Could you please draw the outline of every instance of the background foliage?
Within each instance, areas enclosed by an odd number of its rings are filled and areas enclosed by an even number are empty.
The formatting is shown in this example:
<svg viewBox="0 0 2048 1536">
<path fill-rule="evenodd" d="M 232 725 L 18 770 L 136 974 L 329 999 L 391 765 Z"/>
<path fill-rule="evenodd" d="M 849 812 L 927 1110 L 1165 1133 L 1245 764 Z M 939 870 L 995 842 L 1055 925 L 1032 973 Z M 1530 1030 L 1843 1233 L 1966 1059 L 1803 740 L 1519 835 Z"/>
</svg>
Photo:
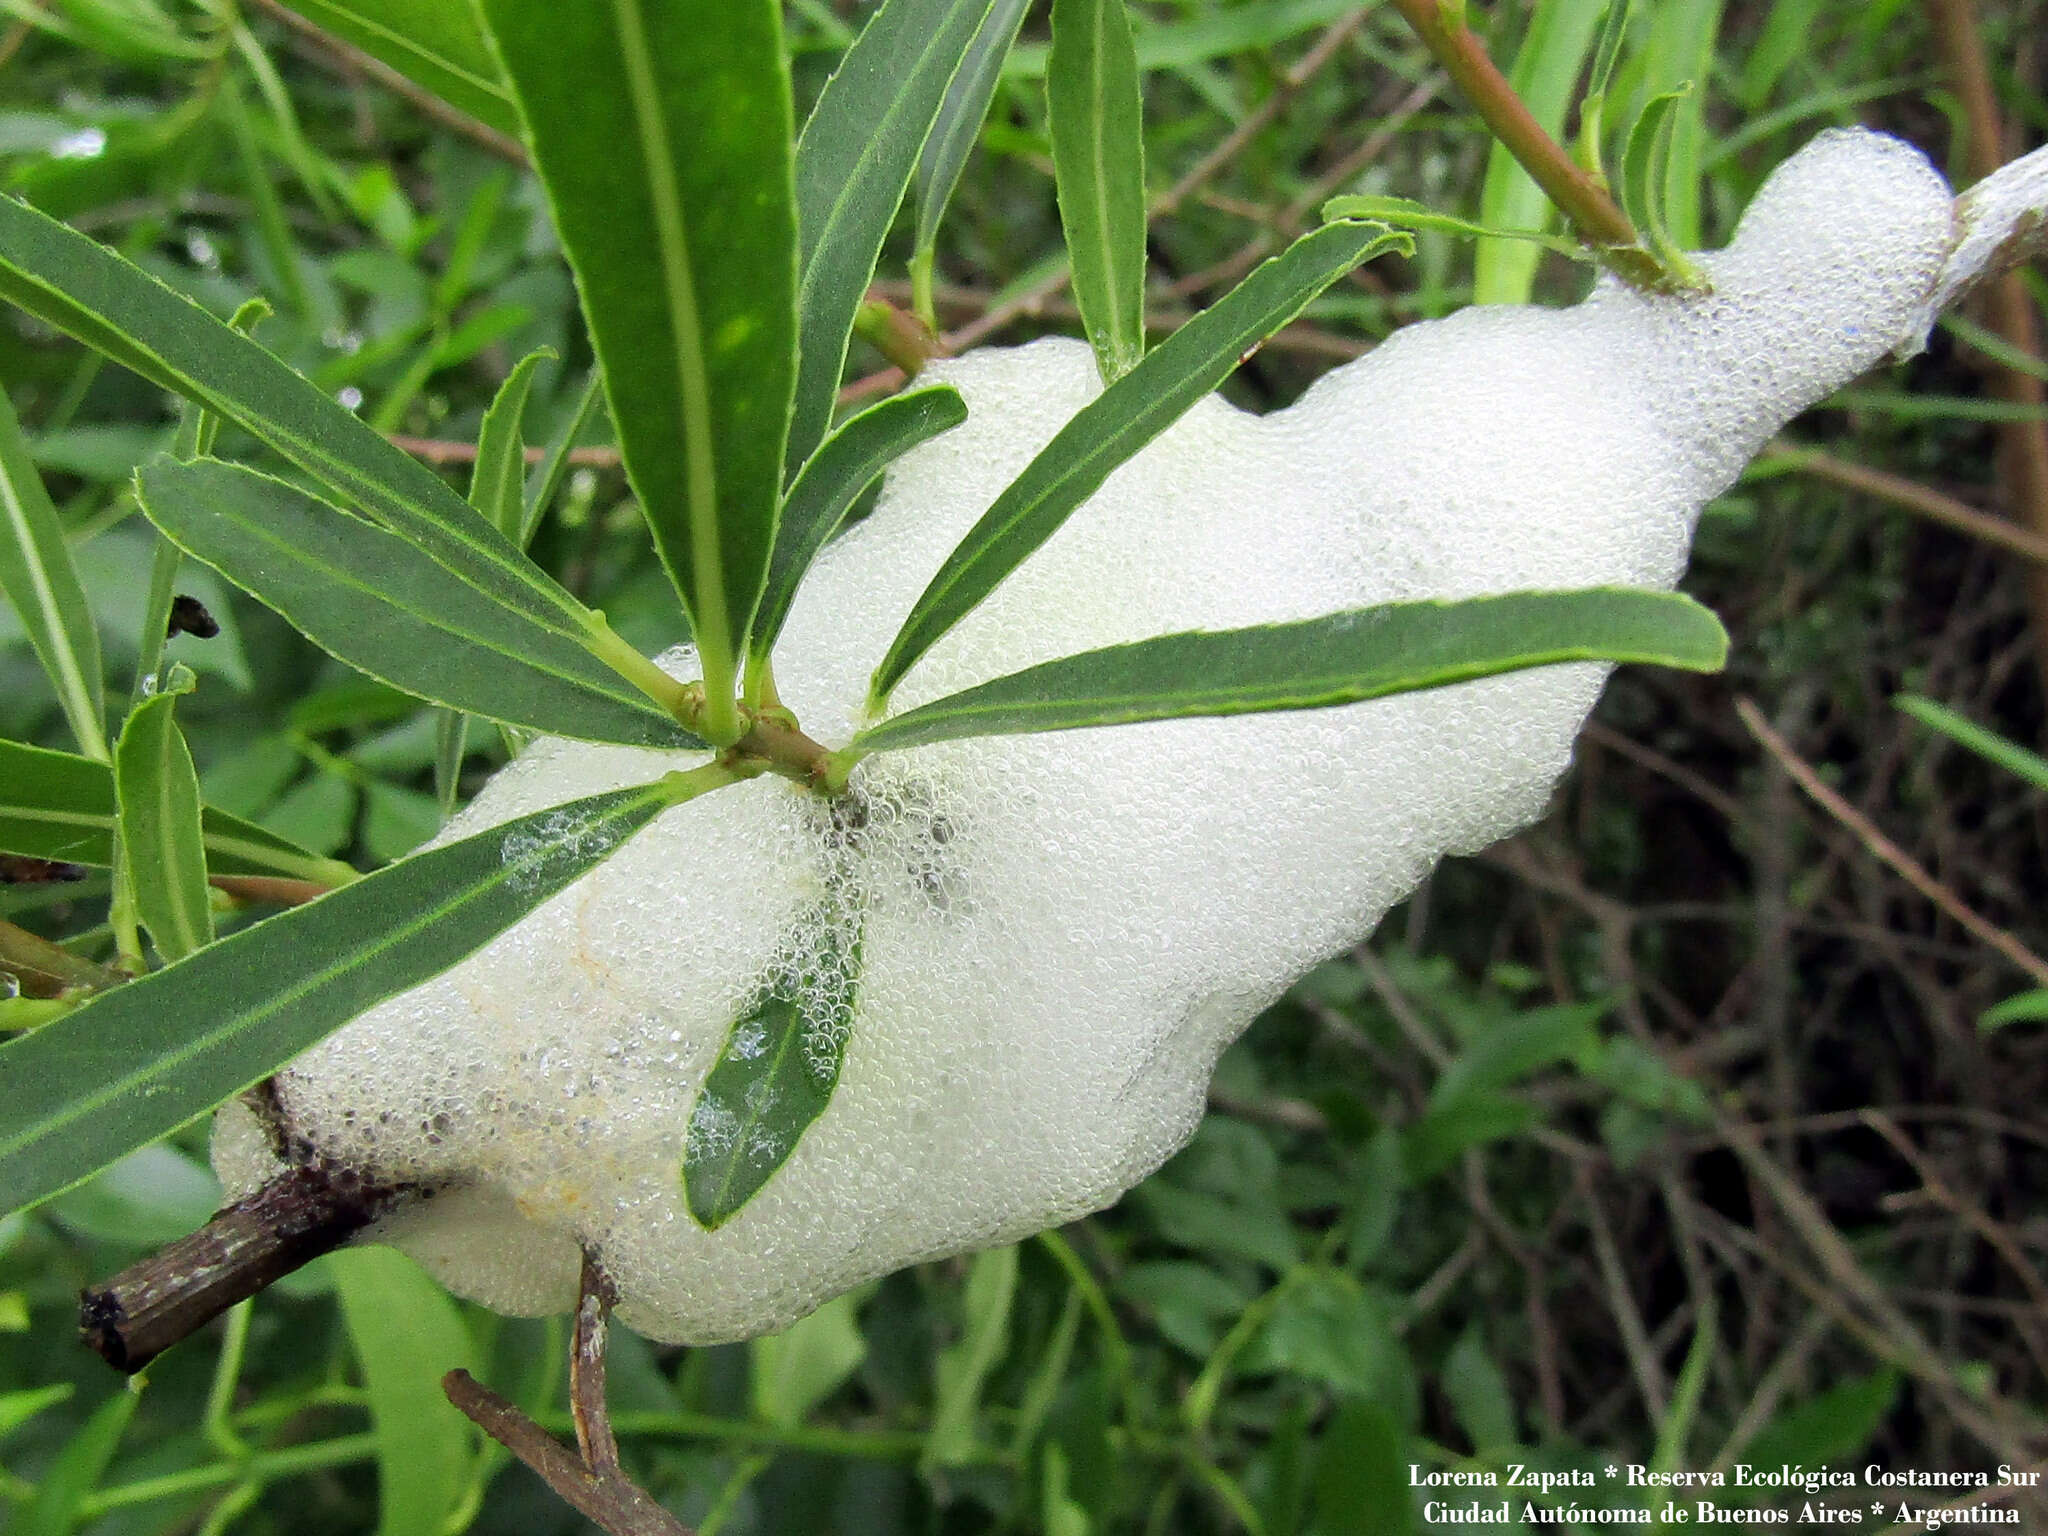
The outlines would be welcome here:
<svg viewBox="0 0 2048 1536">
<path fill-rule="evenodd" d="M 1708 511 L 1689 586 L 1725 616 L 1737 642 L 1728 675 L 1624 674 L 1611 689 L 1552 818 L 1506 846 L 1448 865 L 1357 954 L 1314 972 L 1227 1056 L 1195 1144 L 1112 1212 L 1015 1248 L 889 1277 L 773 1340 L 682 1354 L 614 1334 L 614 1398 L 635 1471 L 686 1519 L 723 1530 L 1402 1531 L 1415 1521 L 1406 1466 L 1867 1462 L 1933 1469 L 2037 1465 L 2048 1451 L 2047 1050 L 2019 975 L 1810 802 L 1736 709 L 1742 699 L 1962 902 L 2039 947 L 2048 895 L 2048 812 L 2040 791 L 1892 705 L 1908 689 L 2025 743 L 2048 725 L 2015 557 L 1778 455 Z M 0 0 L 0 152 L 7 184 L 226 314 L 262 293 L 264 343 L 435 461 L 469 441 L 509 364 L 541 345 L 528 438 L 540 442 L 577 408 L 591 355 L 533 183 L 497 136 L 447 123 L 341 49 L 256 6 L 160 0 Z M 461 1308 L 384 1250 L 330 1257 L 162 1360 L 136 1398 L 72 1342 L 75 1290 L 202 1221 L 217 1194 L 193 1138 L 149 1151 L 0 1233 L 0 1494 L 18 1531 L 569 1531 L 576 1519 L 475 1439 L 432 1386 L 455 1363 L 558 1413 L 558 1329 Z M 1130 11 L 1145 84 L 1152 324 L 1170 327 L 1307 226 L 1330 194 L 1391 192 L 1514 226 L 1534 205 L 1396 22 L 1348 0 L 1161 0 Z M 1608 94 L 1624 104 L 1697 79 L 1678 120 L 1669 225 L 1680 240 L 1716 244 L 1765 172 L 1822 125 L 1863 120 L 1961 165 L 1963 113 L 1932 29 L 1950 5 L 1677 2 L 1644 8 Z M 437 827 L 435 714 L 342 668 L 190 565 L 182 581 L 222 628 L 170 646 L 199 681 L 176 705 L 210 803 L 365 867 L 406 852 Z M 10 313 L 0 328 L 0 369 L 82 569 L 114 687 L 132 676 L 151 541 L 130 501 L 130 469 L 170 444 L 176 423 L 161 393 Z M 1079 327 L 1066 297 L 1045 104 L 1046 14 L 1033 7 L 933 254 L 935 304 L 959 346 Z M 1533 248 L 1421 237 L 1414 261 L 1380 264 L 1329 291 L 1227 386 L 1265 408 L 1400 325 L 1482 298 L 1575 297 L 1583 276 Z M 2002 500 L 1983 373 L 1959 325 L 1909 368 L 1865 381 L 1796 425 L 1792 437 L 1980 507 Z M 542 563 L 644 650 L 670 643 L 668 590 L 598 423 L 534 545 Z M 1599 6 L 1488 7 L 1489 42 L 1535 105 L 1561 112 Z M 1975 18 L 2000 105 L 2024 143 L 2047 130 L 2039 4 L 2006 3 Z M 62 745 L 65 724 L 10 613 L 0 611 L 0 736 Z M 787 11 L 801 116 L 861 18 L 857 6 L 794 0 Z M 0 915 L 73 939 L 95 920 L 93 882 L 0 885 Z M 885 295 L 908 304 L 917 210 L 907 207 L 884 260 Z M 882 359 L 856 345 L 857 392 L 888 388 Z M 463 774 L 473 788 L 500 749 L 478 729 Z"/>
</svg>

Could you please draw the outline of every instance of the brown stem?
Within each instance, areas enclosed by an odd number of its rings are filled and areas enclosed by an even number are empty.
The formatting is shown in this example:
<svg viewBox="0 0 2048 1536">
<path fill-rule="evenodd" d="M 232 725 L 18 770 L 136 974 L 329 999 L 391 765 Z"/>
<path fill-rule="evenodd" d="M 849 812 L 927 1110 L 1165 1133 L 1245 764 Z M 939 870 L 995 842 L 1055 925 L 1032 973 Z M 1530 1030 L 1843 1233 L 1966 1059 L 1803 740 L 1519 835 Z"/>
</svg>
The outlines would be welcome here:
<svg viewBox="0 0 2048 1536">
<path fill-rule="evenodd" d="M 609 1313 L 615 1299 L 614 1287 L 589 1249 L 584 1250 L 569 1372 L 572 1419 L 579 1449 L 586 1464 L 602 1478 L 622 1475 L 617 1443 L 609 1422 L 605 1375 Z"/>
<path fill-rule="evenodd" d="M 1780 440 L 1768 446 L 1761 458 L 1780 461 L 1816 478 L 1873 496 L 1996 546 L 2048 569 L 2048 536 L 2034 534 L 2004 518 L 1987 513 L 1909 478 L 1834 457 L 1818 450 Z"/>
<path fill-rule="evenodd" d="M 393 433 L 386 436 L 393 445 L 431 464 L 473 464 L 479 452 L 476 442 L 421 437 Z M 570 449 L 568 461 L 572 466 L 615 470 L 622 462 L 622 457 L 615 447 L 593 445 Z M 537 465 L 545 458 L 548 449 L 537 445 L 523 450 L 524 462 Z"/>
<path fill-rule="evenodd" d="M 1673 277 L 1645 248 L 1631 221 L 1600 182 L 1587 172 L 1539 123 L 1463 20 L 1463 4 L 1452 6 L 1444 0 L 1393 0 L 1394 5 L 1485 123 L 1611 270 L 1637 288 L 1661 290 L 1673 287 Z"/>
<path fill-rule="evenodd" d="M 1968 135 L 1968 165 L 1975 180 L 1998 170 L 2005 157 L 2005 133 L 1972 0 L 1928 0 L 1928 14 L 1946 70 L 1962 102 Z M 2035 419 L 2000 423 L 1996 429 L 1998 474 L 2011 516 L 2039 537 L 2048 540 L 2048 423 Z M 1985 325 L 2022 354 L 2040 357 L 2040 338 L 2033 303 L 2021 274 L 2009 270 L 1987 286 L 1981 300 Z M 2038 409 L 2048 401 L 2048 388 L 2039 378 L 1988 357 L 1980 363 L 1989 391 L 1998 399 Z M 2048 691 L 2048 566 L 2032 565 L 2024 571 L 2036 661 L 2043 689 Z"/>
<path fill-rule="evenodd" d="M 615 1297 L 611 1282 L 595 1257 L 585 1250 L 570 1365 L 571 1410 L 580 1452 L 571 1450 L 540 1427 L 514 1403 L 476 1382 L 465 1370 L 450 1371 L 441 1383 L 450 1402 L 536 1473 L 561 1498 L 613 1536 L 690 1536 L 692 1532 L 623 1474 L 605 1400 L 605 1361 L 608 1315 Z"/>
<path fill-rule="evenodd" d="M 101 1286 L 86 1289 L 80 1296 L 80 1328 L 83 1341 L 116 1369 L 133 1373 L 240 1301 L 339 1245 L 385 1212 L 406 1190 L 368 1183 L 359 1178 L 318 1164 L 286 1169 L 253 1194 L 222 1209 L 205 1226 L 135 1264 Z"/>
</svg>

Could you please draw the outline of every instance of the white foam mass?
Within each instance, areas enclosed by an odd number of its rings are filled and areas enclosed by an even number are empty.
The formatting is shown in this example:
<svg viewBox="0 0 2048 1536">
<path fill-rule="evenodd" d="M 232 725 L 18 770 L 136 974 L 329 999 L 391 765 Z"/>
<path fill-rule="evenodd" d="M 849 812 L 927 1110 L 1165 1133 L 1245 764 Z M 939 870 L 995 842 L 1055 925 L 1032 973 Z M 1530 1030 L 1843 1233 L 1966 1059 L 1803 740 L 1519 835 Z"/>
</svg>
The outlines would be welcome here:
<svg viewBox="0 0 2048 1536">
<path fill-rule="evenodd" d="M 619 1317 L 654 1338 L 708 1342 L 774 1330 L 851 1284 L 912 1262 L 997 1243 L 1103 1208 L 1180 1146 L 1198 1122 L 1216 1055 L 1303 970 L 1355 942 L 1447 852 L 1478 849 L 1539 815 L 1605 674 L 1581 663 L 1339 709 L 966 741 L 872 758 L 855 779 L 870 816 L 858 846 L 834 854 L 822 803 L 781 779 L 761 778 L 670 811 L 594 873 L 446 975 L 374 1010 L 298 1060 L 279 1082 L 293 1125 L 330 1159 L 445 1191 L 381 1231 L 460 1293 L 512 1313 L 571 1305 L 580 1241 L 594 1246 L 620 1289 Z M 1649 297 L 1606 282 L 1576 309 L 1480 308 L 1407 330 L 1263 419 L 1211 397 L 1139 455 L 905 680 L 899 709 L 1063 653 L 1175 630 L 1293 619 L 1395 599 L 1615 583 L 1670 587 L 1681 572 L 1695 516 L 1787 418 L 1905 342 L 1953 238 L 1950 193 L 1917 151 L 1887 137 L 1827 134 L 1770 179 L 1728 250 L 1704 258 L 1711 298 Z M 968 399 L 970 419 L 893 468 L 873 516 L 831 547 L 802 592 L 776 658 L 784 697 L 814 737 L 838 745 L 854 731 L 869 674 L 934 570 L 1012 476 L 1099 387 L 1087 347 L 1052 339 L 933 366 Z M 818 907 L 830 863 L 865 913 L 864 972 L 837 1097 L 760 1195 L 715 1233 L 692 1223 L 678 1177 L 692 1104 L 736 1015 Z M 545 740 L 492 781 L 446 836 L 689 764 L 647 752 Z M 224 1115 L 216 1162 L 237 1193 L 275 1170 L 245 1109 Z"/>
</svg>

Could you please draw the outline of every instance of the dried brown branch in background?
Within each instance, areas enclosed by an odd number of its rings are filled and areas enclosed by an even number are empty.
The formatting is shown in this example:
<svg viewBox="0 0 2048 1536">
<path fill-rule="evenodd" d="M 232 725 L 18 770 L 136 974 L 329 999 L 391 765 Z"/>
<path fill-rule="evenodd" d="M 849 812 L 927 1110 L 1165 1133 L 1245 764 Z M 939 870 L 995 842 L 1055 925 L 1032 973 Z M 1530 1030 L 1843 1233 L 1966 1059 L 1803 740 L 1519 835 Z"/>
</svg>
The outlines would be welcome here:
<svg viewBox="0 0 2048 1536">
<path fill-rule="evenodd" d="M 1988 175 L 2007 160 L 2007 132 L 1998 106 L 1973 0 L 1928 0 L 1928 13 L 1946 71 L 1962 103 L 1968 133 L 1967 162 L 1974 180 Z M 1998 476 L 2009 515 L 2048 543 L 2048 421 L 2033 419 L 1998 423 Z M 2021 354 L 2041 357 L 2040 334 L 2033 301 L 2020 271 L 2000 275 L 1979 297 L 1987 327 Z M 2048 403 L 2048 386 L 2038 377 L 1987 356 L 1980 361 L 1990 391 L 1997 399 L 2039 410 Z M 2026 577 L 2038 672 L 2043 690 L 2048 692 L 2048 566 L 2031 565 Z"/>
</svg>

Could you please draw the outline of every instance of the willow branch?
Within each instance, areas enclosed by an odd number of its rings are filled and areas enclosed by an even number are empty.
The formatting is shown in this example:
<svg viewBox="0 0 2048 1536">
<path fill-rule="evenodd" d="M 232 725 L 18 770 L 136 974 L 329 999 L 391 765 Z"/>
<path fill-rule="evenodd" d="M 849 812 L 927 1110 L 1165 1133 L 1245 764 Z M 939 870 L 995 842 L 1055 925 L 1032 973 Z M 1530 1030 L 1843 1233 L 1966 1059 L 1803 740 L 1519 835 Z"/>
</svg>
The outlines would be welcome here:
<svg viewBox="0 0 2048 1536">
<path fill-rule="evenodd" d="M 132 1374 L 239 1302 L 336 1247 L 382 1215 L 407 1191 L 316 1164 L 286 1169 L 253 1194 L 222 1209 L 201 1228 L 144 1259 L 102 1285 L 86 1289 L 80 1296 L 80 1330 L 83 1341 L 115 1368 Z"/>
<path fill-rule="evenodd" d="M 1463 20 L 1464 6 L 1443 0 L 1392 0 L 1395 7 L 1491 131 L 1559 209 L 1605 265 L 1634 287 L 1664 291 L 1672 286 L 1671 275 L 1644 246 L 1638 232 L 1603 184 L 1583 167 L 1539 123 Z"/>
</svg>

